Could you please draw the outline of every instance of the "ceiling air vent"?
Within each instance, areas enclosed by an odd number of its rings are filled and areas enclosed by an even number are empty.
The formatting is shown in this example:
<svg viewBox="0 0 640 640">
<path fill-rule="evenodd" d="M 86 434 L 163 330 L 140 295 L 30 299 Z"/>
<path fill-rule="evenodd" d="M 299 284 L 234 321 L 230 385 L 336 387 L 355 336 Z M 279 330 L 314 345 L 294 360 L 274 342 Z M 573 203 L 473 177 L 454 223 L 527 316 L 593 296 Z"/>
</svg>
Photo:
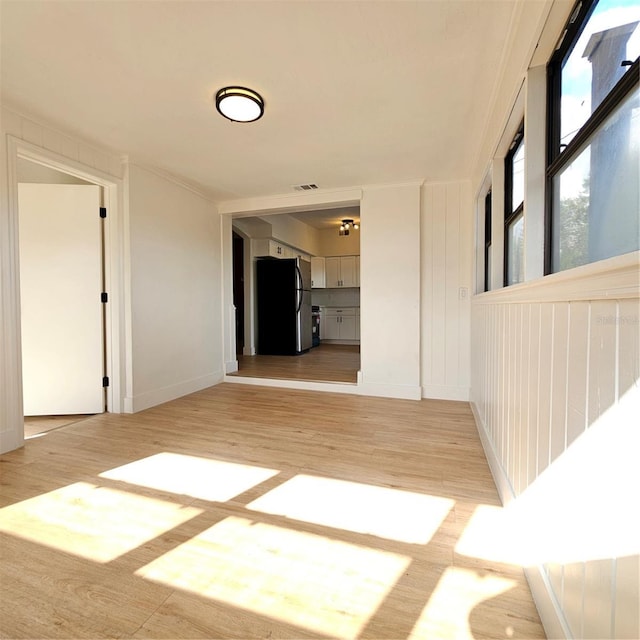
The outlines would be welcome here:
<svg viewBox="0 0 640 640">
<path fill-rule="evenodd" d="M 297 191 L 302 191 L 315 190 L 319 188 L 317 184 L 312 183 L 310 184 L 293 185 L 293 189 Z"/>
</svg>

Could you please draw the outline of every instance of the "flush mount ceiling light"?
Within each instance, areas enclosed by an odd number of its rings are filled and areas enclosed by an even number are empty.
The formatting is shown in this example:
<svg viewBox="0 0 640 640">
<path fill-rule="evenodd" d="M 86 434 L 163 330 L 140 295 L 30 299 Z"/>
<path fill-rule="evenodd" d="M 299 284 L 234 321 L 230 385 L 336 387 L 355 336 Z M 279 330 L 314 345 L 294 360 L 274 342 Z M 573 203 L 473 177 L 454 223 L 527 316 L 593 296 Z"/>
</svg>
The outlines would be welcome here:
<svg viewBox="0 0 640 640">
<path fill-rule="evenodd" d="M 231 86 L 220 89 L 217 93 L 215 101 L 218 112 L 226 118 L 235 122 L 251 122 L 259 119 L 264 114 L 264 100 L 258 93 L 248 88 L 236 86 Z"/>
<path fill-rule="evenodd" d="M 348 236 L 350 233 L 350 228 L 355 230 L 359 229 L 359 224 L 352 219 L 343 219 L 339 229 L 339 236 Z"/>
</svg>

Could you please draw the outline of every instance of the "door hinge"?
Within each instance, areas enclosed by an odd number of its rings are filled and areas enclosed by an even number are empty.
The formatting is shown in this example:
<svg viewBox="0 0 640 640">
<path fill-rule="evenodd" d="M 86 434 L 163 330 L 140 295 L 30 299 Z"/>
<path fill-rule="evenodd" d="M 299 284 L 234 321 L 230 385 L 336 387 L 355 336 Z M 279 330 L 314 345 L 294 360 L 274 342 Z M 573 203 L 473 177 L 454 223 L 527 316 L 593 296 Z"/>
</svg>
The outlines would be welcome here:
<svg viewBox="0 0 640 640">
<path fill-rule="evenodd" d="M 107 211 L 106 207 L 100 207 L 100 218 L 106 218 L 107 216 Z"/>
<path fill-rule="evenodd" d="M 107 303 L 108 301 L 108 293 L 104 292 L 102 292 L 100 296 L 101 302 L 103 303 Z"/>
<path fill-rule="evenodd" d="M 105 387 L 109 387 L 109 377 L 105 376 L 102 380 L 102 386 Z"/>
</svg>

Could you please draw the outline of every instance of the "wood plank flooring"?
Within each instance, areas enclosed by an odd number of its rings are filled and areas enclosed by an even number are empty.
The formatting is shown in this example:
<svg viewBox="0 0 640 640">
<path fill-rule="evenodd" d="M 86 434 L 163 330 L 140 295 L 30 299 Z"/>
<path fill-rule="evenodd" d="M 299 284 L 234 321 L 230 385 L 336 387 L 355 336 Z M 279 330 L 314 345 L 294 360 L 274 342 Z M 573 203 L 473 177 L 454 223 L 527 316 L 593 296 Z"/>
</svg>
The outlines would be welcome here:
<svg viewBox="0 0 640 640">
<path fill-rule="evenodd" d="M 544 634 L 521 567 L 485 554 L 479 523 L 502 512 L 468 405 L 460 402 L 396 400 L 232 384 L 223 384 L 134 415 L 101 414 L 53 431 L 0 458 L 0 637 L 5 638 L 450 638 L 543 638 Z M 493 547 L 498 530 L 489 531 Z"/>
<path fill-rule="evenodd" d="M 360 368 L 360 346 L 321 343 L 320 345 L 303 354 L 296 356 L 270 356 L 266 355 L 246 356 L 238 356 L 239 370 L 231 375 L 249 377 L 348 383 L 357 383 L 357 372 Z"/>
<path fill-rule="evenodd" d="M 24 428 L 25 438 L 29 438 L 47 432 L 51 430 L 60 428 L 81 420 L 85 419 L 88 415 L 65 415 L 61 416 L 25 416 L 24 423 Z"/>
</svg>

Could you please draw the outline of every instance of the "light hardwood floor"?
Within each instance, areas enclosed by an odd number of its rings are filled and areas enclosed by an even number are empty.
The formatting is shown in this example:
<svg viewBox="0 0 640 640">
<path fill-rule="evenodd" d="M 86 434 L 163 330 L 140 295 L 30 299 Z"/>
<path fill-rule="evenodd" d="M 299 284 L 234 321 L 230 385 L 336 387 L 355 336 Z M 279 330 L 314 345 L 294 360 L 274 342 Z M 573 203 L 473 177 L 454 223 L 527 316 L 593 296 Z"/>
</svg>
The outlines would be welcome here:
<svg viewBox="0 0 640 640">
<path fill-rule="evenodd" d="M 248 377 L 348 383 L 357 383 L 357 372 L 360 368 L 360 346 L 321 343 L 318 347 L 313 348 L 306 353 L 296 356 L 269 356 L 265 355 L 247 356 L 238 356 L 239 370 L 230 375 Z"/>
<path fill-rule="evenodd" d="M 86 415 L 66 415 L 64 416 L 25 416 L 24 423 L 24 430 L 25 438 L 30 438 L 58 428 L 66 426 L 84 419 L 88 416 Z"/>
<path fill-rule="evenodd" d="M 233 384 L 223 384 L 135 415 L 100 414 L 27 442 L 23 449 L 0 456 L 0 638 L 26 638 L 538 638 L 545 637 L 521 567 L 492 559 L 499 530 L 486 528 L 487 517 L 501 513 L 496 492 L 467 403 L 394 400 Z"/>
</svg>

